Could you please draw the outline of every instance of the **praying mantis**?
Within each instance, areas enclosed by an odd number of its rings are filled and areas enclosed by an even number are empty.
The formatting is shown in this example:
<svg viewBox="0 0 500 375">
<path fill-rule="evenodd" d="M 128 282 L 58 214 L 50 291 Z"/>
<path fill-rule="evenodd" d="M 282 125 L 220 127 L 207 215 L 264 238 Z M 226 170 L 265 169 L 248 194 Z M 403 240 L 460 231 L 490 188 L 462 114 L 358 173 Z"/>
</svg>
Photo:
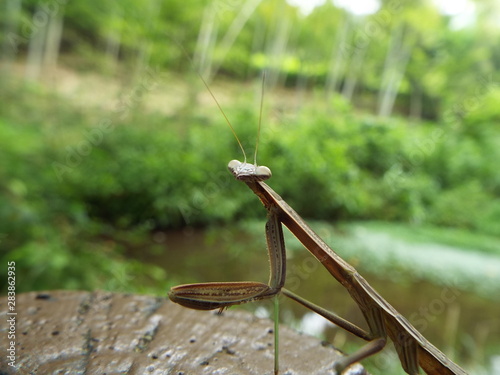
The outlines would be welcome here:
<svg viewBox="0 0 500 375">
<path fill-rule="evenodd" d="M 168 295 L 172 301 L 189 308 L 203 310 L 222 309 L 235 305 L 275 297 L 281 293 L 319 314 L 342 328 L 368 342 L 355 352 L 333 363 L 333 369 L 338 375 L 354 363 L 375 354 L 385 348 L 388 336 L 393 342 L 404 371 L 411 375 L 419 374 L 419 366 L 429 375 L 445 374 L 450 375 L 467 375 L 464 370 L 448 358 L 427 340 L 358 273 L 356 269 L 344 260 L 327 245 L 294 210 L 271 188 L 264 181 L 270 178 L 272 174 L 268 167 L 256 165 L 256 155 L 253 163 L 246 163 L 246 155 L 244 161 L 232 160 L 227 167 L 237 180 L 242 181 L 257 195 L 267 211 L 266 234 L 271 271 L 268 284 L 253 281 L 231 282 L 215 282 L 180 285 L 172 288 Z M 284 288 L 286 277 L 286 252 L 282 228 L 283 224 L 328 271 L 338 282 L 344 286 L 361 311 L 368 325 L 368 332 L 360 328 L 347 320 L 312 303 Z M 200 76 L 226 120 L 237 140 L 244 155 L 244 150 L 232 126 L 215 97 L 206 83 Z M 275 362 L 275 374 L 279 372 Z"/>
</svg>

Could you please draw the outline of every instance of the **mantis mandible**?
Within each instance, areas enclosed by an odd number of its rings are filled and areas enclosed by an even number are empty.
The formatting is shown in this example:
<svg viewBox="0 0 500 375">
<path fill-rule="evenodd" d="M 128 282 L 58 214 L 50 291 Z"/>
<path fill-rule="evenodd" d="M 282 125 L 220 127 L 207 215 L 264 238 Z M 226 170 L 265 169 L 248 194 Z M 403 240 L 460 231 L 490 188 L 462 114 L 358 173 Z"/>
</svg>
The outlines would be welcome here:
<svg viewBox="0 0 500 375">
<path fill-rule="evenodd" d="M 247 163 L 246 159 L 242 162 L 235 160 L 229 161 L 228 168 L 237 180 L 243 181 L 260 199 L 267 211 L 266 235 L 271 269 L 269 284 L 250 281 L 238 282 L 217 282 L 181 285 L 171 288 L 168 295 L 171 300 L 189 308 L 205 310 L 217 309 L 222 310 L 229 306 L 277 296 L 280 292 L 322 316 L 346 330 L 369 342 L 355 352 L 335 362 L 332 368 L 339 374 L 349 366 L 382 350 L 386 344 L 388 336 L 393 342 L 404 371 L 411 375 L 418 375 L 420 366 L 428 375 L 448 374 L 453 375 L 467 375 L 465 371 L 449 359 L 426 339 L 359 274 L 356 269 L 335 253 L 277 193 L 263 181 L 271 177 L 271 170 L 264 166 L 258 166 L 255 159 L 253 164 Z M 286 227 L 349 293 L 360 309 L 369 327 L 367 332 L 341 317 L 310 302 L 284 288 L 286 271 L 286 256 L 282 228 L 283 223 Z M 219 107 L 236 138 L 236 133 L 207 84 L 201 76 L 203 82 Z M 242 145 L 238 142 L 245 156 Z M 275 373 L 278 371 L 275 364 Z"/>
</svg>

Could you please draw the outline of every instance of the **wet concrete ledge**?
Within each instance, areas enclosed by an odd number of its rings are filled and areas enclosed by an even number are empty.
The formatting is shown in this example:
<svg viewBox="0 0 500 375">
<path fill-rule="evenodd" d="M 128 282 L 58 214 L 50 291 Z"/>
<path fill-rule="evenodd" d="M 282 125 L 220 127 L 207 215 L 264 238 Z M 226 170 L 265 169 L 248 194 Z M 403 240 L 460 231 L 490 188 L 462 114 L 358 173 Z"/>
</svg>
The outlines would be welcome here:
<svg viewBox="0 0 500 375">
<path fill-rule="evenodd" d="M 260 319 L 244 311 L 226 311 L 222 316 L 211 312 L 185 309 L 165 299 L 148 296 L 104 292 L 64 291 L 23 293 L 16 296 L 16 368 L 9 366 L 6 355 L 8 347 L 7 332 L 7 297 L 0 298 L 0 375 L 19 374 L 168 374 L 177 375 L 200 374 L 229 374 L 256 375 L 273 374 L 273 322 L 267 319 Z M 280 374 L 332 374 L 332 363 L 341 353 L 315 338 L 300 334 L 286 327 L 280 327 Z M 364 369 L 357 364 L 349 374 L 362 374 Z"/>
</svg>

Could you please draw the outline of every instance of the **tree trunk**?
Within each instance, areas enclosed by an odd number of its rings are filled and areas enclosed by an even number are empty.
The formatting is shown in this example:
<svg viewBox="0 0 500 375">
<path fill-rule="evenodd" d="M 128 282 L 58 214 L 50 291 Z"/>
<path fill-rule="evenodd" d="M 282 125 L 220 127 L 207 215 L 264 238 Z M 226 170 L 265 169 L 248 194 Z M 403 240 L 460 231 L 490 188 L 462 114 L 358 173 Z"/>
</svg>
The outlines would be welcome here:
<svg viewBox="0 0 500 375">
<path fill-rule="evenodd" d="M 12 44 L 21 36 L 17 35 L 19 31 L 19 21 L 21 18 L 21 0 L 7 0 L 4 7 L 5 11 L 4 18 L 5 16 L 4 35 L 4 39 L 2 47 L 2 58 L 7 61 L 12 61 L 17 53 L 18 48 L 17 44 Z"/>
<path fill-rule="evenodd" d="M 345 18 L 343 23 L 341 31 L 337 33 L 332 49 L 332 54 L 330 60 L 330 64 L 326 79 L 325 87 L 325 91 L 327 100 L 329 100 L 333 92 L 338 92 L 339 90 L 341 74 L 342 74 L 342 69 L 344 66 L 344 58 L 343 46 L 346 42 L 349 32 L 350 26 L 350 22 L 349 18 Z"/>
<path fill-rule="evenodd" d="M 108 68 L 113 72 L 118 64 L 118 60 L 121 42 L 121 32 L 114 31 L 107 34 L 106 39 L 106 47 L 105 52 L 107 56 L 108 60 Z"/>
<path fill-rule="evenodd" d="M 422 87 L 418 82 L 413 82 L 411 91 L 410 104 L 410 117 L 415 120 L 420 120 L 422 116 L 422 111 L 423 103 L 422 105 L 423 97 L 422 99 L 423 93 Z"/>
<path fill-rule="evenodd" d="M 46 37 L 48 24 L 48 20 L 44 22 L 37 17 L 43 16 L 50 17 L 43 10 L 41 5 L 38 5 L 31 21 L 34 26 L 33 32 L 29 40 L 25 74 L 25 79 L 29 81 L 37 81 L 39 78 L 42 71 L 44 59 L 44 55 L 46 43 Z"/>
<path fill-rule="evenodd" d="M 61 7 L 60 10 L 50 16 L 47 30 L 45 47 L 44 60 L 44 68 L 48 68 L 52 72 L 56 69 L 59 53 L 60 47 L 63 28 L 63 11 Z"/>
<path fill-rule="evenodd" d="M 202 22 L 199 32 L 195 49 L 195 54 L 193 59 L 195 67 L 208 83 L 211 77 L 211 73 L 214 55 L 214 47 L 217 35 L 218 26 L 216 22 L 216 13 L 214 5 L 207 5 L 204 10 Z"/>
<path fill-rule="evenodd" d="M 378 115 L 383 117 L 391 115 L 398 92 L 399 87 L 402 81 L 410 56 L 410 50 L 409 43 L 405 43 L 404 30 L 401 26 L 393 30 L 391 41 L 391 45 L 386 58 L 381 86 L 379 93 L 379 104 Z"/>
<path fill-rule="evenodd" d="M 354 53 L 351 59 L 351 63 L 350 68 L 347 74 L 342 93 L 343 96 L 346 100 L 351 101 L 354 93 L 358 78 L 361 73 L 362 69 L 361 69 L 364 61 L 364 57 L 368 48 L 368 43 L 367 46 L 358 51 Z"/>
<path fill-rule="evenodd" d="M 282 72 L 281 67 L 285 56 L 290 34 L 292 24 L 289 18 L 283 15 L 283 12 L 278 11 L 276 13 L 276 29 L 273 34 L 273 38 L 268 49 L 267 54 L 270 59 L 271 69 L 268 75 L 269 78 L 267 87 L 269 87 L 271 91 L 277 86 L 282 86 L 287 76 Z"/>
<path fill-rule="evenodd" d="M 260 4 L 261 0 L 247 0 L 243 6 L 238 14 L 233 21 L 226 34 L 225 34 L 220 46 L 221 53 L 217 60 L 213 65 L 212 71 L 208 77 L 209 79 L 216 74 L 225 58 L 225 57 L 239 34 L 244 26 L 259 4 Z"/>
</svg>

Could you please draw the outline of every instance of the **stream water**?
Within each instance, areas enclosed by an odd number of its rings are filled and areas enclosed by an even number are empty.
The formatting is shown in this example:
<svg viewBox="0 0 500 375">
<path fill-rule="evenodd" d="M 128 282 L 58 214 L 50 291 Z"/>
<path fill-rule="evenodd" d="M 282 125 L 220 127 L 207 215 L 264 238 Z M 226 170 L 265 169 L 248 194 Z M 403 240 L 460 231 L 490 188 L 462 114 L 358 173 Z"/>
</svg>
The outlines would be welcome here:
<svg viewBox="0 0 500 375">
<path fill-rule="evenodd" d="M 375 289 L 402 314 L 430 341 L 461 365 L 475 373 L 500 374 L 500 257 L 479 252 L 431 243 L 410 243 L 359 225 L 351 226 L 348 231 L 318 224 L 315 229 L 335 251 L 356 268 Z M 178 232 L 156 233 L 154 241 L 162 244 L 163 251 L 155 254 L 143 250 L 131 255 L 147 263 L 153 263 L 164 268 L 173 284 L 213 281 L 236 281 L 249 280 L 267 282 L 269 273 L 263 223 L 248 223 L 241 227 L 200 230 L 190 229 Z M 359 310 L 342 286 L 289 234 L 284 234 L 288 249 L 287 288 L 363 327 L 367 327 Z M 348 352 L 362 345 L 361 340 L 354 338 L 294 303 L 283 299 L 281 317 L 283 322 L 305 332 L 323 338 Z M 389 363 L 399 365 L 394 352 L 384 351 L 368 368 L 375 374 L 377 368 L 386 368 Z M 238 307 L 248 309 L 260 316 L 270 315 L 272 303 L 263 301 Z M 379 373 L 400 373 L 396 370 Z"/>
</svg>

